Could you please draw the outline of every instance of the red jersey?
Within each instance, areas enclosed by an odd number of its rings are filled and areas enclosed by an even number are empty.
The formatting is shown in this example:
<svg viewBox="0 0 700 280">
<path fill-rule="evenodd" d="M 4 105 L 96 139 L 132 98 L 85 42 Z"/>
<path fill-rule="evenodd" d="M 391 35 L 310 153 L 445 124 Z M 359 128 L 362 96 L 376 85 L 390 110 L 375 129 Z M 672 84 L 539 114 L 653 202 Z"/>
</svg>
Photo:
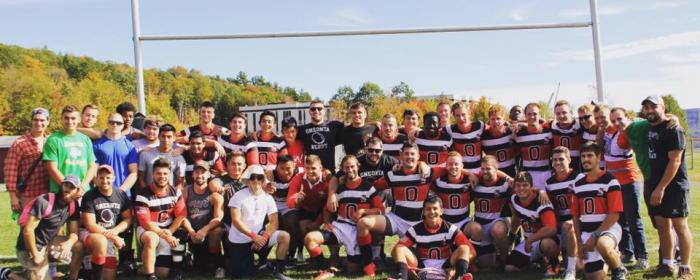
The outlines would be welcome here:
<svg viewBox="0 0 700 280">
<path fill-rule="evenodd" d="M 457 124 L 446 127 L 446 131 L 450 136 L 452 140 L 452 150 L 457 151 L 463 158 L 464 168 L 470 170 L 475 169 L 480 167 L 482 155 L 481 148 L 481 137 L 484 131 L 485 126 L 483 122 L 479 121 L 475 121 L 471 123 L 468 131 L 462 131 Z"/>
<path fill-rule="evenodd" d="M 227 153 L 231 153 L 233 151 L 238 151 L 246 154 L 246 161 L 247 165 L 258 164 L 258 149 L 255 141 L 251 138 L 247 136 L 244 136 L 237 140 L 232 140 L 231 136 L 223 136 L 218 139 L 218 143 L 222 145 L 225 149 Z"/>
<path fill-rule="evenodd" d="M 272 137 L 266 137 L 266 140 L 263 136 L 258 137 L 258 141 L 256 143 L 258 151 L 258 163 L 267 169 L 270 170 L 274 169 L 277 163 L 277 158 L 279 155 L 283 155 L 287 154 L 286 143 L 283 138 L 272 134 Z"/>
<path fill-rule="evenodd" d="M 417 135 L 415 142 L 419 149 L 420 160 L 427 163 L 429 166 L 433 167 L 446 163 L 447 155 L 452 145 L 452 140 L 445 128 L 441 128 L 439 134 L 434 140 L 427 137 L 425 131 L 421 130 Z"/>
<path fill-rule="evenodd" d="M 430 260 L 448 260 L 459 245 L 466 245 L 473 248 L 468 238 L 454 225 L 446 221 L 441 221 L 440 225 L 435 228 L 428 228 L 423 221 L 409 228 L 404 237 L 397 242 L 407 247 L 416 246 L 417 253 L 416 257 L 421 261 Z"/>
<path fill-rule="evenodd" d="M 296 164 L 296 167 L 301 168 L 305 167 L 304 166 L 304 161 L 303 163 L 304 155 L 304 150 L 303 143 L 299 140 L 295 140 L 295 141 L 291 143 L 287 142 L 286 143 L 287 152 L 289 156 L 291 156 Z"/>
<path fill-rule="evenodd" d="M 521 126 L 517 133 L 515 141 L 519 149 L 522 160 L 522 166 L 525 171 L 546 171 L 551 169 L 550 161 L 552 145 L 552 134 L 551 129 L 546 126 L 542 126 L 540 130 L 536 132 L 530 131 L 527 126 Z"/>
<path fill-rule="evenodd" d="M 468 176 L 464 176 L 457 182 L 450 181 L 448 178 L 448 174 L 443 174 L 443 175 L 435 179 L 432 185 L 432 189 L 435 194 L 441 198 L 443 206 L 443 219 L 451 223 L 457 223 L 469 218 L 470 214 L 469 204 L 471 201 L 471 187 Z"/>
<path fill-rule="evenodd" d="M 148 188 L 145 188 L 136 196 L 134 206 L 139 223 L 143 225 L 149 222 L 154 222 L 161 228 L 166 228 L 171 225 L 176 217 L 187 217 L 185 203 L 180 190 L 170 186 L 162 190 L 158 190 L 152 183 Z"/>
<path fill-rule="evenodd" d="M 505 133 L 498 135 L 492 133 L 487 126 L 481 137 L 481 145 L 485 154 L 495 156 L 499 164 L 499 169 L 504 169 L 513 167 L 516 163 L 517 150 L 516 150 L 514 142 L 512 138 L 512 130 L 507 126 Z"/>
<path fill-rule="evenodd" d="M 530 200 L 528 204 L 523 203 L 517 195 L 512 195 L 510 201 L 514 215 L 518 217 L 526 239 L 544 227 L 557 228 L 557 223 L 555 213 L 551 205 L 544 205 L 539 202 L 540 194 L 538 190 L 533 190 L 532 193 L 535 197 Z"/>
<path fill-rule="evenodd" d="M 574 192 L 571 203 L 571 212 L 572 216 L 579 217 L 582 231 L 587 232 L 592 232 L 596 230 L 609 213 L 623 212 L 623 206 L 621 190 L 618 182 L 612 174 L 605 172 L 595 180 L 589 181 L 587 177 L 582 177 L 575 183 Z"/>
<path fill-rule="evenodd" d="M 352 220 L 352 216 L 358 209 L 380 209 L 383 213 L 384 207 L 376 189 L 368 182 L 363 179 L 360 179 L 353 182 L 348 182 L 345 184 L 338 186 L 336 195 L 338 200 L 338 215 L 336 221 L 353 225 L 357 224 Z"/>
<path fill-rule="evenodd" d="M 328 194 L 328 182 L 321 179 L 316 183 L 314 184 L 308 181 L 305 173 L 298 174 L 290 181 L 287 196 L 287 208 L 301 208 L 311 213 L 320 213 L 325 206 Z M 296 201 L 296 194 L 303 191 L 306 196 L 298 205 Z"/>
<path fill-rule="evenodd" d="M 621 185 L 626 185 L 634 182 L 640 174 L 640 172 L 635 163 L 632 148 L 626 133 L 612 129 L 607 131 L 606 132 L 604 137 L 605 147 L 604 160 L 607 171 L 614 175 Z"/>
<path fill-rule="evenodd" d="M 475 206 L 475 221 L 482 225 L 488 224 L 497 219 L 503 217 L 502 213 L 509 200 L 511 193 L 508 181 L 504 178 L 500 178 L 494 184 L 487 184 L 482 182 L 472 190 L 472 196 Z"/>
<path fill-rule="evenodd" d="M 573 158 L 578 158 L 580 155 L 580 149 L 583 140 L 582 135 L 583 131 L 578 120 L 573 120 L 575 121 L 567 126 L 562 125 L 555 121 L 551 121 L 552 143 L 553 148 L 561 146 L 568 148 L 570 152 L 570 156 Z"/>
<path fill-rule="evenodd" d="M 431 180 L 424 180 L 418 172 L 417 168 L 408 173 L 402 170 L 396 172 L 392 171 L 387 172 L 383 177 L 376 180 L 374 186 L 382 190 L 390 187 L 394 201 L 394 206 L 392 210 L 397 216 L 409 222 L 417 222 L 422 220 L 422 214 L 423 202 L 428 196 L 431 184 Z"/>
</svg>

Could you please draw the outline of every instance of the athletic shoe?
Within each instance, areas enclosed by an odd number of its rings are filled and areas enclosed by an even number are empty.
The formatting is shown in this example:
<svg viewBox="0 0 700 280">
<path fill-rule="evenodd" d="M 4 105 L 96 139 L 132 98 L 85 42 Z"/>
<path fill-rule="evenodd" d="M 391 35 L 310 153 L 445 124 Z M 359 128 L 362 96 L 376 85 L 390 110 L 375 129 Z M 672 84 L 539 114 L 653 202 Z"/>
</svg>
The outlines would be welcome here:
<svg viewBox="0 0 700 280">
<path fill-rule="evenodd" d="M 626 268 L 624 266 L 620 266 L 620 267 L 616 269 L 612 269 L 611 274 L 611 280 L 625 280 L 628 272 Z"/>
<path fill-rule="evenodd" d="M 649 267 L 649 262 L 647 259 L 641 258 L 639 260 L 638 258 L 636 265 L 632 268 L 635 270 L 647 270 Z"/>
<path fill-rule="evenodd" d="M 222 279 L 226 277 L 226 273 L 224 268 L 222 267 L 218 267 L 215 272 L 215 276 L 213 276 L 217 279 Z"/>
<path fill-rule="evenodd" d="M 376 265 L 375 267 L 374 263 L 371 263 L 369 264 L 363 268 L 363 272 L 364 271 L 366 276 L 371 278 L 376 276 Z"/>
<path fill-rule="evenodd" d="M 623 255 L 621 258 L 622 263 L 632 263 L 636 261 L 636 259 L 634 255 Z"/>
<path fill-rule="evenodd" d="M 152 275 L 149 275 L 145 278 L 148 280 L 159 280 L 159 278 L 154 274 L 150 274 Z"/>
<path fill-rule="evenodd" d="M 470 273 L 466 273 L 462 276 L 461 280 L 473 280 L 473 275 Z"/>
<path fill-rule="evenodd" d="M 559 276 L 560 272 L 560 267 L 557 263 L 557 265 L 549 265 L 548 263 L 544 276 L 546 278 L 554 278 Z"/>
<path fill-rule="evenodd" d="M 575 280 L 576 278 L 576 272 L 575 270 L 569 271 L 567 270 L 564 275 L 563 280 Z"/>
<path fill-rule="evenodd" d="M 305 258 L 303 254 L 303 251 L 299 251 L 297 254 L 296 258 L 296 262 L 300 264 L 304 262 L 305 262 Z"/>
<path fill-rule="evenodd" d="M 279 271 L 273 271 L 271 275 L 274 278 L 278 280 L 292 280 L 292 278 L 288 277 L 281 272 Z"/>
<path fill-rule="evenodd" d="M 694 279 L 692 271 L 691 272 L 690 268 L 679 268 L 678 279 L 681 280 L 690 280 Z"/>
<path fill-rule="evenodd" d="M 676 269 L 675 266 L 663 265 L 658 265 L 654 271 L 644 274 L 644 278 L 654 278 L 671 277 L 675 277 L 676 273 Z"/>
<path fill-rule="evenodd" d="M 133 274 L 136 270 L 136 263 L 130 260 L 126 260 L 118 264 L 116 271 L 117 277 L 127 277 Z"/>
<path fill-rule="evenodd" d="M 322 280 L 329 279 L 335 276 L 335 272 L 334 274 L 331 270 L 322 270 L 319 274 L 314 277 L 313 280 Z"/>
</svg>

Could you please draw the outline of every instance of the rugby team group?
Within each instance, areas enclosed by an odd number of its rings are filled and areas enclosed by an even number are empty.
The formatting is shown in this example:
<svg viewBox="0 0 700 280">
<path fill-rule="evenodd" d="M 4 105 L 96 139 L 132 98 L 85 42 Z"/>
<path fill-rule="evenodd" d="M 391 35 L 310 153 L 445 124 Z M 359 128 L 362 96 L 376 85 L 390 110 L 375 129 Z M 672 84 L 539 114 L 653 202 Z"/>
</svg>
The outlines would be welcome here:
<svg viewBox="0 0 700 280">
<path fill-rule="evenodd" d="M 687 223 L 690 185 L 684 159 L 685 136 L 677 117 L 665 112 L 664 100 L 656 95 L 642 100 L 639 114 L 601 104 L 589 104 L 574 108 L 564 100 L 556 102 L 553 120 L 544 119 L 536 102 L 506 110 L 500 106 L 490 107 L 487 120 L 473 120 L 468 102 L 439 103 L 435 112 L 420 114 L 407 109 L 400 118 L 388 113 L 377 123 L 368 123 L 366 107 L 359 103 L 349 106 L 350 124 L 326 120 L 324 102 L 315 99 L 308 107 L 311 123 L 303 124 L 288 116 L 281 120 L 281 135 L 276 135 L 277 115 L 267 110 L 260 115 L 258 131 L 246 131 L 247 118 L 235 112 L 225 127 L 214 124 L 215 105 L 205 101 L 199 108 L 199 123 L 181 131 L 152 115 L 135 126 L 136 107 L 126 101 L 109 113 L 105 130 L 95 128 L 100 108 L 94 105 L 64 107 L 55 121 L 60 121 L 60 130 L 49 133 L 50 112 L 42 107 L 31 110 L 31 127 L 11 145 L 3 170 L 13 212 L 21 227 L 16 246 L 18 259 L 28 279 L 57 278 L 56 263 L 69 264 L 68 279 L 109 279 L 133 277 L 182 279 L 185 268 L 213 278 L 260 276 L 262 272 L 276 279 L 289 279 L 284 269 L 304 269 L 318 271 L 314 279 L 328 279 L 335 275 L 376 277 L 382 273 L 396 279 L 471 279 L 484 271 L 516 272 L 539 268 L 545 277 L 600 279 L 625 279 L 629 268 L 647 270 L 644 276 L 694 279 L 690 265 L 692 237 Z M 659 264 L 651 269 L 640 208 L 642 197 L 659 238 Z M 392 248 L 384 248 L 385 236 L 401 238 Z M 346 154 L 336 166 L 336 147 L 341 144 Z M 23 279 L 20 274 L 3 269 L 3 278 Z M 324 257 L 323 245 L 328 246 L 331 258 Z"/>
</svg>

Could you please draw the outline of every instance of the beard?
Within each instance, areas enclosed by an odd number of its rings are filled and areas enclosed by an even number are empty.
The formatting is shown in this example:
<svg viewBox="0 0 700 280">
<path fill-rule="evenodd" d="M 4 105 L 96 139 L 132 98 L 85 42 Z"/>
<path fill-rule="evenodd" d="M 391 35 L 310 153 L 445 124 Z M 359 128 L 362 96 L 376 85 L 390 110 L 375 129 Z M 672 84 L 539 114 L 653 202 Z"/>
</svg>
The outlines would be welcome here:
<svg viewBox="0 0 700 280">
<path fill-rule="evenodd" d="M 653 113 L 649 113 L 645 114 L 645 118 L 651 123 L 654 123 L 660 120 L 660 117 L 658 113 L 654 112 Z"/>
</svg>

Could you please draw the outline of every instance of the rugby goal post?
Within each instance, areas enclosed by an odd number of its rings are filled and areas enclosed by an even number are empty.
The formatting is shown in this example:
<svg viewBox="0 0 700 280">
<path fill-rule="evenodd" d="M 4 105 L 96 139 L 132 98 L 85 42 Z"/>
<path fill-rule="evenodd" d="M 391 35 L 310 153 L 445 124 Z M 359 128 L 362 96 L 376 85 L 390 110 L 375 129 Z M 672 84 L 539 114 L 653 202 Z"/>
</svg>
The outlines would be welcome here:
<svg viewBox="0 0 700 280">
<path fill-rule="evenodd" d="M 143 41 L 168 41 L 191 40 L 230 40 L 253 39 L 268 39 L 314 37 L 354 36 L 389 35 L 438 33 L 521 30 L 577 28 L 591 28 L 592 34 L 593 49 L 597 96 L 598 102 L 604 102 L 605 98 L 603 84 L 603 73 L 601 61 L 597 0 L 589 0 L 590 21 L 580 22 L 556 23 L 525 24 L 505 25 L 479 26 L 445 27 L 412 28 L 398 29 L 383 29 L 336 31 L 281 32 L 277 33 L 247 33 L 229 34 L 193 35 L 141 35 L 140 28 L 139 0 L 131 0 L 133 32 L 134 53 L 137 89 L 138 107 L 139 112 L 146 114 L 146 108 L 144 86 L 143 65 L 141 45 Z"/>
</svg>

